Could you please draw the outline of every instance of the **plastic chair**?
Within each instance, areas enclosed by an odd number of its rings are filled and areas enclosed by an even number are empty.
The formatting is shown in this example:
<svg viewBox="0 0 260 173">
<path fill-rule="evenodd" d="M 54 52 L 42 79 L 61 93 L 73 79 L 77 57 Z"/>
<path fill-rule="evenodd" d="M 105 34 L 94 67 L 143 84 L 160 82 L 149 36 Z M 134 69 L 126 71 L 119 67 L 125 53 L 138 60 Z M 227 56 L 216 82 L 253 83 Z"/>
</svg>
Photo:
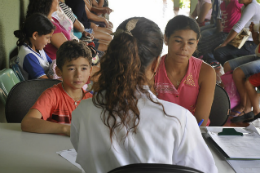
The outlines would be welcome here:
<svg viewBox="0 0 260 173">
<path fill-rule="evenodd" d="M 9 64 L 10 68 L 12 68 L 16 75 L 20 80 L 21 81 L 25 81 L 25 79 L 22 73 L 17 60 L 17 55 L 15 56 L 14 57 L 10 59 Z"/>
<path fill-rule="evenodd" d="M 184 166 L 176 165 L 164 164 L 146 163 L 139 163 L 135 164 L 131 164 L 126 166 L 121 166 L 123 167 L 116 168 L 108 172 L 109 173 L 202 173 L 202 172 L 193 168 L 188 167 Z"/>
<path fill-rule="evenodd" d="M 5 93 L 1 88 L 0 91 L 0 98 L 1 102 L 5 105 L 6 103 L 6 99 L 7 97 Z"/>
<path fill-rule="evenodd" d="M 217 85 L 216 85 L 214 97 L 213 103 L 211 108 L 210 117 L 209 115 L 210 122 L 211 120 L 210 126 L 223 126 L 226 122 L 228 118 L 229 114 L 230 106 L 230 102 L 229 97 L 227 93 L 221 86 Z"/>
<path fill-rule="evenodd" d="M 0 71 L 0 87 L 3 91 L 6 97 L 8 95 L 13 86 L 19 82 L 20 82 L 20 81 L 12 69 L 4 69 Z"/>
<path fill-rule="evenodd" d="M 15 85 L 8 95 L 7 98 L 6 102 L 5 109 L 6 118 L 7 122 L 18 123 L 20 123 L 29 110 L 33 105 L 36 101 L 43 91 L 52 86 L 61 82 L 60 80 L 48 79 L 36 79 L 32 80 L 29 80 L 21 82 Z"/>
</svg>

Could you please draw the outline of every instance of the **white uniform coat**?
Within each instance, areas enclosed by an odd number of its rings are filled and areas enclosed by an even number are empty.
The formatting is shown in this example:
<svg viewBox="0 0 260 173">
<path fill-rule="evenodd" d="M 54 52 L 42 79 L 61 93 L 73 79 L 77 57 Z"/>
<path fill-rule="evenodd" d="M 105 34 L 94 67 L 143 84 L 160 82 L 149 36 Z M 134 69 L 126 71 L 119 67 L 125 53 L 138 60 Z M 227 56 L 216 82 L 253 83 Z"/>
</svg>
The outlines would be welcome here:
<svg viewBox="0 0 260 173">
<path fill-rule="evenodd" d="M 176 104 L 161 100 L 156 98 L 156 96 L 149 91 L 152 98 L 162 103 L 167 114 L 175 117 L 166 116 L 163 112 L 161 106 L 152 102 L 143 94 L 138 102 L 138 106 L 140 113 L 140 121 L 136 134 L 129 133 L 128 137 L 122 140 L 126 132 L 125 128 L 116 131 L 116 139 L 114 135 L 112 147 L 109 132 L 109 128 L 102 123 L 101 116 L 102 109 L 95 107 L 92 102 L 92 99 L 82 100 L 77 109 L 73 111 L 72 115 L 70 139 L 74 147 L 78 153 L 76 162 L 80 164 L 86 173 L 105 173 L 115 168 L 126 165 L 136 163 L 158 163 L 182 165 L 194 168 L 202 171 L 206 173 L 214 173 L 218 172 L 211 153 L 203 139 L 195 117 L 186 109 Z"/>
</svg>

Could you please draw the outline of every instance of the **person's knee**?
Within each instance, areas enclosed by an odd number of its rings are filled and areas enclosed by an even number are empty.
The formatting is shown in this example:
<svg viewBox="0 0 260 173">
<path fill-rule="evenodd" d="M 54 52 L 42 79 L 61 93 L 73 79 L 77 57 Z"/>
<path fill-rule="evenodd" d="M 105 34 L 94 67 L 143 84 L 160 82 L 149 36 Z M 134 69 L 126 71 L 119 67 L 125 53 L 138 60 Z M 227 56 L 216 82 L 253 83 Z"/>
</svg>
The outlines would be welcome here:
<svg viewBox="0 0 260 173">
<path fill-rule="evenodd" d="M 240 67 L 238 67 L 234 69 L 233 74 L 233 79 L 236 80 L 245 80 L 245 75 L 243 71 Z"/>
<path fill-rule="evenodd" d="M 95 32 L 98 28 L 98 26 L 96 24 L 92 23 L 91 22 L 91 27 Z"/>
<path fill-rule="evenodd" d="M 232 70 L 228 61 L 224 63 L 224 72 L 226 73 L 232 71 Z"/>
</svg>

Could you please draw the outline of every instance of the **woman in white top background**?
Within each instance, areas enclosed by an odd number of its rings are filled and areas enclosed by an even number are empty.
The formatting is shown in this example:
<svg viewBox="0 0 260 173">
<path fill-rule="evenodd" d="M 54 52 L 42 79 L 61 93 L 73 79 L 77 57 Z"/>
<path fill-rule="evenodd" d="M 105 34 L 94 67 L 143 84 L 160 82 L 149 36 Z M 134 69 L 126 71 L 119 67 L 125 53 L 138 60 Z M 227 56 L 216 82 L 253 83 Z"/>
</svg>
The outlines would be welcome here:
<svg viewBox="0 0 260 173">
<path fill-rule="evenodd" d="M 117 29 L 114 38 L 111 42 L 106 53 L 101 60 L 100 64 L 101 68 L 95 75 L 99 75 L 99 79 L 93 86 L 94 94 L 92 99 L 83 100 L 77 108 L 72 114 L 71 131 L 70 137 L 73 145 L 78 154 L 76 160 L 87 173 L 104 173 L 121 166 L 136 163 L 160 163 L 182 165 L 190 167 L 206 172 L 215 173 L 217 170 L 212 156 L 200 133 L 198 125 L 195 118 L 187 109 L 172 103 L 158 99 L 150 90 L 151 86 L 149 84 L 156 71 L 163 45 L 163 36 L 159 27 L 153 22 L 145 18 L 136 17 L 125 20 Z"/>
</svg>

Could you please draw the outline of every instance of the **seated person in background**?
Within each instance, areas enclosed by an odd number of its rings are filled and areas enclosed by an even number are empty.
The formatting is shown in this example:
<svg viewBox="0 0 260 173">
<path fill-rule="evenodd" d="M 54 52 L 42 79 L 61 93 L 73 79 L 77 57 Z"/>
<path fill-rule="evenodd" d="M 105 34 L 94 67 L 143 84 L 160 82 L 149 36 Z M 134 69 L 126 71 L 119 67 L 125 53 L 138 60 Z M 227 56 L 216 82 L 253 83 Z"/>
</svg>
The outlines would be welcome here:
<svg viewBox="0 0 260 173">
<path fill-rule="evenodd" d="M 209 23 L 211 18 L 212 9 L 212 5 L 211 0 L 198 0 L 198 2 L 195 9 L 191 15 L 192 18 L 196 19 L 196 20 L 200 27 L 205 25 L 206 21 L 207 22 Z M 196 18 L 197 16 L 197 20 Z"/>
<path fill-rule="evenodd" d="M 112 29 L 113 27 L 113 26 L 112 22 L 109 21 L 105 18 L 101 16 L 98 16 L 97 13 L 98 12 L 97 8 L 93 7 L 91 2 L 93 1 L 90 0 L 84 0 L 85 4 L 85 10 L 87 14 L 88 17 L 91 21 L 92 22 L 102 27 L 109 28 L 107 29 Z M 105 11 L 106 12 L 102 14 L 104 14 L 107 12 Z M 94 10 L 95 12 L 92 11 Z"/>
<path fill-rule="evenodd" d="M 52 22 L 55 27 L 55 29 L 50 41 L 50 43 L 48 43 L 44 49 L 45 51 L 52 60 L 56 59 L 56 53 L 59 47 L 65 42 L 69 40 L 70 40 L 70 33 L 60 24 L 58 20 L 52 17 L 52 13 L 58 10 L 59 6 L 58 5 L 58 0 L 40 0 L 34 1 L 36 0 L 30 0 L 29 3 L 28 7 L 27 14 L 26 18 L 30 16 L 32 14 L 36 12 L 42 13 L 43 14 L 48 17 L 48 19 Z"/>
<path fill-rule="evenodd" d="M 75 39 L 79 40 L 78 39 L 74 34 L 73 29 L 73 24 L 72 22 L 63 11 L 61 8 L 58 8 L 58 10 L 56 12 L 52 13 L 52 17 L 58 20 L 59 22 L 63 27 L 65 29 L 70 33 L 70 40 Z M 89 43 L 93 42 L 95 46 L 95 50 L 96 49 L 100 51 L 104 51 L 107 50 L 107 44 L 100 43 L 95 39 L 94 41 L 94 36 L 92 34 L 84 32 L 86 33 L 84 34 L 90 37 L 88 42 L 84 42 L 87 44 L 91 44 Z"/>
<path fill-rule="evenodd" d="M 71 114 L 73 110 L 77 107 L 81 100 L 86 99 L 92 97 L 92 95 L 83 90 L 82 87 L 88 80 L 91 72 L 91 60 L 92 58 L 90 49 L 82 42 L 74 40 L 63 43 L 57 52 L 57 65 L 56 72 L 64 81 L 44 91 L 23 119 L 21 123 L 21 127 L 23 131 L 29 132 L 40 133 L 56 133 L 61 134 L 70 135 L 70 126 L 65 124 L 70 124 L 71 120 Z"/>
<path fill-rule="evenodd" d="M 50 63 L 51 65 L 52 61 L 48 55 L 47 55 L 43 49 L 50 41 L 50 39 L 55 28 L 53 24 L 49 20 L 47 17 L 39 13 L 35 13 L 26 19 L 23 25 L 21 30 L 14 31 L 14 35 L 19 39 L 17 42 L 17 46 L 19 46 L 19 51 L 17 61 L 20 67 L 22 73 L 25 79 L 48 78 L 47 74 L 48 74 Z"/>
<path fill-rule="evenodd" d="M 100 27 L 92 22 L 91 23 L 88 17 L 89 17 L 86 12 L 85 3 L 83 0 L 65 0 L 66 4 L 71 8 L 73 12 L 77 17 L 79 21 L 83 24 L 85 28 L 91 28 L 93 29 L 93 33 L 94 37 L 98 39 L 103 39 L 96 36 L 95 33 L 99 34 L 101 32 L 107 35 L 111 34 L 112 33 L 112 30 L 108 28 L 104 28 Z M 109 39 L 112 40 L 112 39 L 113 38 Z M 112 37 L 111 35 L 109 36 Z"/>
<path fill-rule="evenodd" d="M 213 52 L 215 48 L 225 40 L 228 34 L 232 28 L 239 20 L 241 16 L 241 9 L 243 5 L 238 2 L 238 0 L 225 0 L 220 4 L 221 14 L 221 19 L 218 19 L 217 26 L 217 30 L 214 34 L 206 36 L 202 35 L 198 45 L 198 50 L 200 55 L 203 55 L 203 59 L 213 66 L 214 67 L 219 67 L 220 69 L 220 64 L 214 58 Z"/>
<path fill-rule="evenodd" d="M 260 12 L 259 14 L 260 8 L 260 4 L 255 0 L 239 0 L 239 3 L 244 4 L 244 5 L 241 9 L 242 12 L 240 20 L 233 26 L 223 43 L 221 44 L 216 48 L 215 49 L 213 53 L 214 54 L 214 58 L 223 65 L 227 61 L 236 58 L 237 56 L 241 56 L 253 54 L 257 45 L 255 44 L 254 44 L 252 36 L 250 35 L 248 39 L 243 46 L 239 49 L 229 44 L 237 35 L 243 28 L 247 28 L 248 29 L 252 21 L 253 22 L 259 22 L 260 20 Z"/>
<path fill-rule="evenodd" d="M 91 7 L 90 10 L 92 12 L 99 15 L 100 14 L 107 14 L 109 15 L 113 10 L 106 6 L 105 8 L 104 5 L 104 0 L 100 0 L 98 3 L 96 0 L 84 0 L 86 4 L 86 1 L 90 6 L 88 7 Z"/>
<path fill-rule="evenodd" d="M 168 54 L 163 56 L 154 79 L 155 85 L 155 90 L 159 99 L 160 99 L 175 103 L 189 110 L 194 115 L 199 123 L 203 118 L 204 122 L 201 124 L 204 126 L 209 125 L 209 116 L 213 100 L 216 82 L 216 75 L 214 69 L 203 61 L 192 56 L 196 49 L 200 36 L 200 32 L 199 27 L 195 20 L 191 18 L 182 15 L 178 15 L 169 21 L 165 29 L 165 44 L 168 45 Z"/>
<path fill-rule="evenodd" d="M 236 116 L 240 116 L 244 114 L 244 112 L 248 113 L 251 109 L 251 105 L 247 105 L 247 100 L 248 100 L 246 91 L 245 86 L 246 79 L 250 76 L 255 74 L 260 73 L 260 61 L 259 56 L 260 58 L 259 41 L 259 30 L 255 31 L 254 30 L 254 23 L 251 23 L 250 27 L 249 27 L 252 34 L 252 37 L 255 44 L 258 45 L 255 50 L 255 54 L 243 56 L 227 61 L 224 65 L 224 69 L 225 73 L 232 72 L 233 74 L 233 79 L 240 96 L 240 104 L 233 109 L 231 111 L 231 115 Z"/>
<path fill-rule="evenodd" d="M 107 44 L 112 40 L 112 36 L 110 34 L 103 32 L 102 32 L 95 30 L 95 32 L 94 33 L 92 28 L 90 28 L 90 22 L 85 22 L 85 24 L 80 22 L 75 16 L 70 7 L 68 7 L 65 3 L 61 2 L 59 2 L 59 5 L 67 16 L 70 18 L 73 23 L 74 30 L 74 34 L 76 32 L 81 32 L 83 36 L 87 37 L 89 32 L 90 33 L 96 38 L 94 39 L 98 39 L 99 43 L 101 43 L 105 42 L 105 44 Z M 87 17 L 85 12 L 84 14 L 83 12 L 82 17 L 82 18 Z M 88 25 L 89 24 L 89 28 L 85 28 L 85 25 Z M 74 21 L 76 22 L 73 22 Z"/>
<path fill-rule="evenodd" d="M 260 73 L 256 73 L 258 74 L 255 74 L 246 79 L 244 86 L 247 96 L 247 101 L 246 106 L 243 112 L 243 113 L 240 114 L 240 116 L 234 117 L 232 120 L 231 118 L 231 122 L 235 123 L 236 122 L 251 122 L 259 118 L 260 118 L 259 98 L 259 94 L 258 96 L 256 89 L 255 91 L 255 87 L 260 87 Z M 252 112 L 252 108 L 253 106 L 253 110 Z"/>
<path fill-rule="evenodd" d="M 135 17 L 126 20 L 118 26 L 114 39 L 111 42 L 106 53 L 101 60 L 101 70 L 95 75 L 100 75 L 98 81 L 93 85 L 94 95 L 92 99 L 82 101 L 75 111 L 72 112 L 71 130 L 71 134 L 70 138 L 73 145 L 78 154 L 76 160 L 86 172 L 97 173 L 104 173 L 118 167 L 134 163 L 160 163 L 182 165 L 194 168 L 209 173 L 216 173 L 217 171 L 212 155 L 202 137 L 197 123 L 195 119 L 187 109 L 172 103 L 158 99 L 149 88 L 149 83 L 156 71 L 163 45 L 163 36 L 159 27 L 153 22 L 145 18 Z"/>
</svg>

